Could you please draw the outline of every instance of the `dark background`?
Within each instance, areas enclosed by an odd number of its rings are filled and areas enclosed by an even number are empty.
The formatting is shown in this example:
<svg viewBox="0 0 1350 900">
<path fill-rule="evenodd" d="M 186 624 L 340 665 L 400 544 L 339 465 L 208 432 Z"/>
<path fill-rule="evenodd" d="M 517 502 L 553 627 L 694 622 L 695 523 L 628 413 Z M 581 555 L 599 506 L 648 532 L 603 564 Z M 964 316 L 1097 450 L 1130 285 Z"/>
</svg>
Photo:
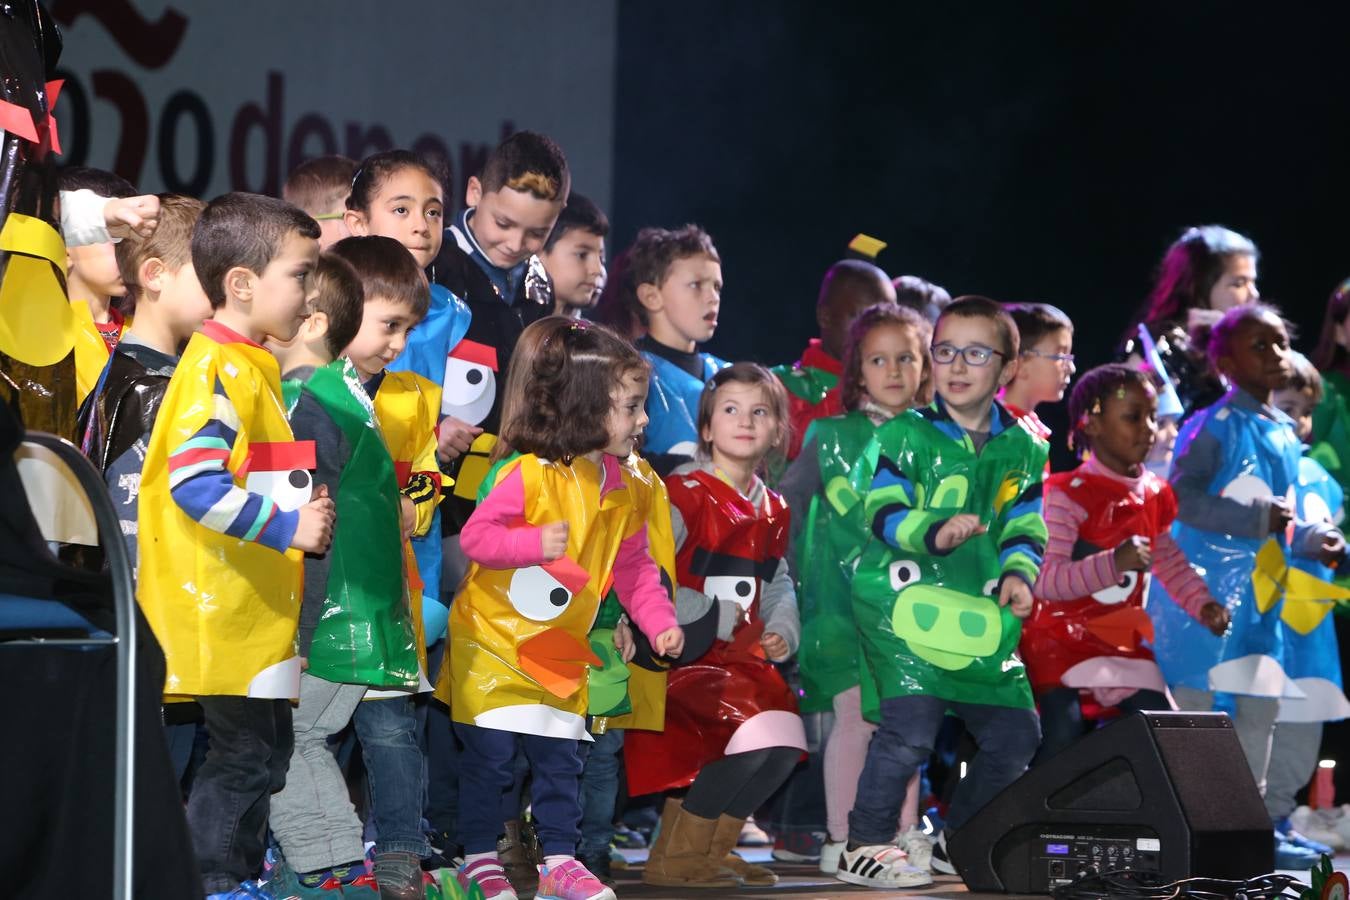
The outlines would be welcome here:
<svg viewBox="0 0 1350 900">
<path fill-rule="evenodd" d="M 619 4 L 613 250 L 622 250 L 641 226 L 698 222 L 712 234 L 722 256 L 725 281 L 720 329 L 708 349 L 726 357 L 791 362 L 815 331 L 813 305 L 821 276 L 859 230 L 889 242 L 877 261 L 890 275 L 919 274 L 960 293 L 1056 304 L 1075 320 L 1079 370 L 1105 361 L 1147 291 L 1162 251 L 1189 225 L 1218 222 L 1253 237 L 1261 251 L 1259 288 L 1303 328 L 1301 348 L 1315 341 L 1326 297 L 1350 269 L 1344 246 L 1347 202 L 1346 144 L 1350 134 L 1350 13 L 1308 4 L 1263 7 L 1209 3 L 889 5 L 683 2 L 676 4 Z"/>
</svg>

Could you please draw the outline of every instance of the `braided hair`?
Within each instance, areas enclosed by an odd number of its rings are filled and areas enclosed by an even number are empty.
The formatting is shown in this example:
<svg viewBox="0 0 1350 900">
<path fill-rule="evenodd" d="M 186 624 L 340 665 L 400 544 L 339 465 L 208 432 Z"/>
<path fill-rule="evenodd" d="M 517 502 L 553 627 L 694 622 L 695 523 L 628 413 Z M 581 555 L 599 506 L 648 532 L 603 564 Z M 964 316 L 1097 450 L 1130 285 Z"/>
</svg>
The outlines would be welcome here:
<svg viewBox="0 0 1350 900">
<path fill-rule="evenodd" d="M 1090 416 L 1100 414 L 1106 400 L 1112 396 L 1121 396 L 1128 386 L 1137 385 L 1153 395 L 1156 391 L 1148 372 L 1126 364 L 1112 363 L 1093 368 L 1078 378 L 1071 393 L 1068 406 L 1070 422 L 1069 447 L 1083 457 L 1091 448 L 1091 442 L 1086 433 L 1086 426 Z"/>
</svg>

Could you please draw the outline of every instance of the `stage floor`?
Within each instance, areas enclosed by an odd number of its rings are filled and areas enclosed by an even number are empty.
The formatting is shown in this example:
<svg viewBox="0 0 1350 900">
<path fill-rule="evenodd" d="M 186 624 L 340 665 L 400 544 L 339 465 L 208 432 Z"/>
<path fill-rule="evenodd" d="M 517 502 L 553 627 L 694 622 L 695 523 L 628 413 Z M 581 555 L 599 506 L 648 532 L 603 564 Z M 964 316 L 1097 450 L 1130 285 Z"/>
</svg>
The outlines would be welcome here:
<svg viewBox="0 0 1350 900">
<path fill-rule="evenodd" d="M 971 893 L 956 876 L 936 875 L 932 885 L 920 888 L 888 891 L 851 886 L 821 874 L 815 866 L 782 863 L 771 860 L 770 849 L 761 847 L 741 847 L 738 852 L 753 863 L 770 864 L 781 880 L 775 887 L 745 888 L 728 890 L 663 888 L 642 885 L 640 866 L 646 857 L 646 850 L 622 851 L 635 867 L 626 870 L 614 869 L 617 884 L 616 893 L 624 900 L 686 900 L 690 898 L 753 897 L 787 897 L 820 900 L 869 896 L 875 898 L 906 898 L 912 900 L 927 898 L 957 898 L 965 900 L 1009 900 L 1022 895 Z M 1343 853 L 1335 858 L 1335 869 L 1350 873 L 1350 853 Z M 1300 877 L 1306 883 L 1309 872 L 1285 872 Z"/>
</svg>

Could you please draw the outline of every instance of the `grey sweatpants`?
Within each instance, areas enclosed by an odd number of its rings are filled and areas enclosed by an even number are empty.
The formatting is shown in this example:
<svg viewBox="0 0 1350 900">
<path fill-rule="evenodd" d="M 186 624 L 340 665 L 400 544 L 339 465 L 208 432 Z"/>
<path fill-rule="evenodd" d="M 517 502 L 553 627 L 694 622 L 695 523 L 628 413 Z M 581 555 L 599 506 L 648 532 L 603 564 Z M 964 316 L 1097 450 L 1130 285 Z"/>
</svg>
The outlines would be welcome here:
<svg viewBox="0 0 1350 900">
<path fill-rule="evenodd" d="M 1296 807 L 1296 793 L 1312 779 L 1317 766 L 1323 726 L 1322 722 L 1306 723 L 1279 722 L 1275 726 L 1264 801 L 1272 819 L 1280 819 L 1290 815 Z"/>
<path fill-rule="evenodd" d="M 291 868 L 299 873 L 312 872 L 364 859 L 362 823 L 357 815 L 336 758 L 327 746 L 329 737 L 347 726 L 368 688 L 363 685 L 335 684 L 302 672 L 299 703 L 293 713 L 294 748 L 285 788 L 271 799 L 271 827 Z"/>
<path fill-rule="evenodd" d="M 1262 795 L 1266 795 L 1271 753 L 1272 736 L 1279 705 L 1277 699 L 1234 694 L 1236 702 L 1236 713 L 1233 717 L 1233 724 L 1257 786 Z M 1213 711 L 1214 692 L 1173 685 L 1170 690 L 1180 709 L 1195 711 Z"/>
</svg>

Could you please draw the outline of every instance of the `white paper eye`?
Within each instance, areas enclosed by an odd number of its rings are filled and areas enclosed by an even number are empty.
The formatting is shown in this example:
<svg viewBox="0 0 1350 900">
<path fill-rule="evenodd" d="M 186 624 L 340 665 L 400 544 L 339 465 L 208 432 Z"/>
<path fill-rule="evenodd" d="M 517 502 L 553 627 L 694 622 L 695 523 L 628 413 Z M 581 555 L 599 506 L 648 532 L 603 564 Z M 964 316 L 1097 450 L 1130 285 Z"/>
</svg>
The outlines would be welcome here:
<svg viewBox="0 0 1350 900">
<path fill-rule="evenodd" d="M 915 562 L 908 560 L 896 560 L 889 565 L 889 578 L 892 589 L 898 591 L 908 587 L 918 582 L 921 576 L 920 568 Z"/>
<path fill-rule="evenodd" d="M 987 581 L 983 586 L 982 593 L 987 596 L 995 596 L 998 591 L 999 585 L 999 578 L 994 578 Z"/>
<path fill-rule="evenodd" d="M 540 565 L 519 569 L 513 574 L 508 590 L 508 596 L 514 608 L 523 616 L 534 621 L 545 622 L 556 618 L 564 612 L 570 604 L 574 594 Z"/>
<path fill-rule="evenodd" d="M 1105 604 L 1117 604 L 1125 602 L 1134 592 L 1139 579 L 1140 573 L 1131 569 L 1123 574 L 1120 582 L 1095 592 L 1091 595 L 1099 602 Z"/>
<path fill-rule="evenodd" d="M 442 397 L 441 410 L 443 414 L 453 416 L 470 424 L 477 424 L 483 420 L 491 409 L 496 391 L 496 373 L 487 366 L 452 357 L 447 359 L 442 386 Z"/>
<path fill-rule="evenodd" d="M 1302 503 L 1301 519 L 1306 522 L 1321 522 L 1334 523 L 1334 516 L 1325 500 L 1320 496 L 1308 490 L 1303 496 Z"/>
<path fill-rule="evenodd" d="M 310 471 L 302 469 L 286 471 L 253 471 L 248 474 L 245 483 L 245 490 L 266 496 L 273 500 L 279 509 L 286 511 L 293 511 L 308 503 L 312 496 L 313 480 Z"/>
<path fill-rule="evenodd" d="M 707 596 L 722 600 L 729 600 L 734 601 L 748 611 L 757 594 L 757 579 L 749 576 L 709 576 L 704 579 L 704 592 Z"/>
<path fill-rule="evenodd" d="M 1251 474 L 1241 474 L 1231 481 L 1223 488 L 1220 495 L 1226 498 L 1232 499 L 1250 506 L 1254 500 L 1272 497 L 1272 491 L 1270 487 L 1263 479 Z"/>
</svg>

